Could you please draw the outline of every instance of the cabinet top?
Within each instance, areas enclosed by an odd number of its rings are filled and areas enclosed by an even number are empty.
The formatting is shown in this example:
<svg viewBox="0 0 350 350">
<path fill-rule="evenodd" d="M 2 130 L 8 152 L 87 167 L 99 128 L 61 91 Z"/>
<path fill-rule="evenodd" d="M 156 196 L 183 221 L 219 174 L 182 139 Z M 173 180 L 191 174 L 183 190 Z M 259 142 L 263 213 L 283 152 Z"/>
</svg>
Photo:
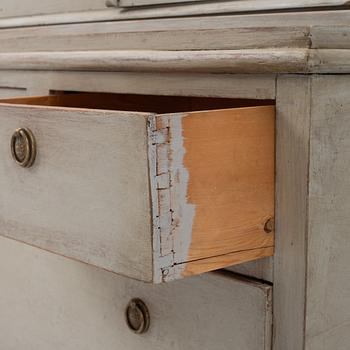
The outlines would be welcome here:
<svg viewBox="0 0 350 350">
<path fill-rule="evenodd" d="M 236 0 L 231 1 L 225 0 L 118 0 L 70 0 L 51 0 L 28 2 L 17 0 L 2 0 L 0 7 L 0 28 L 17 27 L 41 25 L 113 21 L 136 20 L 170 18 L 183 18 L 204 16 L 208 19 L 217 15 L 234 15 L 243 18 L 255 13 L 280 13 L 287 14 L 292 12 L 309 11 L 307 12 L 350 9 L 350 0 L 344 0 Z"/>
<path fill-rule="evenodd" d="M 0 30 L 0 69 L 49 70 L 117 71 L 136 72 L 179 72 L 202 73 L 304 73 L 350 73 L 350 10 L 295 12 L 280 14 L 260 14 L 179 18 L 114 21 L 52 26 L 38 26 Z"/>
</svg>

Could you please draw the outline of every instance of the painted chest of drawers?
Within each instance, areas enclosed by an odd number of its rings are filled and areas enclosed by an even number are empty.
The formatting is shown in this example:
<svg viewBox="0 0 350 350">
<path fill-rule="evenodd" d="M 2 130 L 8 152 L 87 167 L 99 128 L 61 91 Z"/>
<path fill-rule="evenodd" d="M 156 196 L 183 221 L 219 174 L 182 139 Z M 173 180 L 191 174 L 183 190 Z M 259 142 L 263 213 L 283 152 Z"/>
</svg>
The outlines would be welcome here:
<svg viewBox="0 0 350 350">
<path fill-rule="evenodd" d="M 0 295 L 0 343 L 6 349 L 158 349 L 311 350 L 348 349 L 350 308 L 348 213 L 350 204 L 349 163 L 349 52 L 350 14 L 345 1 L 330 2 L 310 1 L 285 2 L 263 1 L 137 1 L 83 2 L 44 2 L 31 6 L 14 7 L 14 2 L 3 2 L 0 24 L 0 179 L 2 190 L 0 203 L 1 237 L 0 241 L 2 288 Z M 148 311 L 141 316 L 149 321 L 142 335 L 130 330 L 136 321 L 125 311 L 132 300 L 142 300 Z M 231 270 L 208 273 L 222 267 Z"/>
</svg>

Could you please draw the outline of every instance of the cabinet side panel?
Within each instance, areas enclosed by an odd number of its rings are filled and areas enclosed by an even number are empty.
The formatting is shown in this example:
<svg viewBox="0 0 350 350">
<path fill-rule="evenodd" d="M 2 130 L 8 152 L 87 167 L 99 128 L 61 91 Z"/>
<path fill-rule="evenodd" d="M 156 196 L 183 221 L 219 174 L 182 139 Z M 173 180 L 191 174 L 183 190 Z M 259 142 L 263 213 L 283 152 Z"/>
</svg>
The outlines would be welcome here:
<svg viewBox="0 0 350 350">
<path fill-rule="evenodd" d="M 277 131 L 276 144 L 276 233 L 274 265 L 274 350 L 303 350 L 304 346 L 305 289 L 307 219 L 309 162 L 310 97 L 311 91 L 310 78 L 301 76 L 280 76 L 277 82 L 277 104 L 276 127 Z"/>
<path fill-rule="evenodd" d="M 350 76 L 320 76 L 313 79 L 313 90 L 311 136 L 310 179 L 308 257 L 306 331 L 306 350 L 326 350 L 330 349 L 345 350 L 349 349 L 350 337 L 350 239 L 349 231 L 350 223 L 350 178 L 349 174 L 350 162 Z"/>
</svg>

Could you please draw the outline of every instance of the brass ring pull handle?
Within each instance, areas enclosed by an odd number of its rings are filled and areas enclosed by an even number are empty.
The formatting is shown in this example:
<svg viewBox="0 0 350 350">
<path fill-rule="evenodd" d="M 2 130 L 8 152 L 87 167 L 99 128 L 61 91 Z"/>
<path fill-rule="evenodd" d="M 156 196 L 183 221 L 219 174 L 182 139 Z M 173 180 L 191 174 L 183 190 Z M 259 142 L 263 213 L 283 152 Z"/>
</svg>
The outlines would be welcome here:
<svg viewBox="0 0 350 350">
<path fill-rule="evenodd" d="M 11 150 L 12 156 L 16 163 L 23 167 L 27 168 L 32 166 L 35 160 L 36 154 L 36 144 L 34 136 L 32 132 L 27 128 L 20 128 L 16 129 L 12 136 L 11 141 Z"/>
<path fill-rule="evenodd" d="M 127 307 L 126 312 L 126 319 L 128 327 L 135 333 L 140 334 L 146 333 L 149 328 L 150 324 L 150 315 L 147 307 L 145 303 L 141 299 L 135 298 L 130 301 Z"/>
</svg>

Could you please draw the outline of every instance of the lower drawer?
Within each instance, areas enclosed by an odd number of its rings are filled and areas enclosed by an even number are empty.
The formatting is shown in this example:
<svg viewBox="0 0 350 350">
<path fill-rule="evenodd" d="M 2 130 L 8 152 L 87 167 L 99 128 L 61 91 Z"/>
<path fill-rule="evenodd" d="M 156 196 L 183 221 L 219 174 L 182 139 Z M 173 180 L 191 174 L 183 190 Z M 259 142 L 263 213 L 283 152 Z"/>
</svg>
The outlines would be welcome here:
<svg viewBox="0 0 350 350">
<path fill-rule="evenodd" d="M 234 279 L 231 274 L 211 273 L 202 276 L 160 285 L 145 284 L 107 272 L 4 238 L 0 238 L 0 271 L 1 279 L 0 302 L 0 343 L 2 349 L 11 350 L 97 350 L 248 350 L 270 350 L 271 330 L 271 286 L 246 280 Z M 125 310 L 131 298 L 141 298 L 149 309 L 150 321 L 149 330 L 143 334 L 136 334 L 128 328 L 125 316 Z"/>
<path fill-rule="evenodd" d="M 68 94 L 8 100 L 0 102 L 0 181 L 2 185 L 2 194 L 0 198 L 0 234 L 14 239 L 136 279 L 151 282 L 169 281 L 272 255 L 274 244 L 274 108 L 270 101 L 255 101 L 103 94 Z"/>
</svg>

